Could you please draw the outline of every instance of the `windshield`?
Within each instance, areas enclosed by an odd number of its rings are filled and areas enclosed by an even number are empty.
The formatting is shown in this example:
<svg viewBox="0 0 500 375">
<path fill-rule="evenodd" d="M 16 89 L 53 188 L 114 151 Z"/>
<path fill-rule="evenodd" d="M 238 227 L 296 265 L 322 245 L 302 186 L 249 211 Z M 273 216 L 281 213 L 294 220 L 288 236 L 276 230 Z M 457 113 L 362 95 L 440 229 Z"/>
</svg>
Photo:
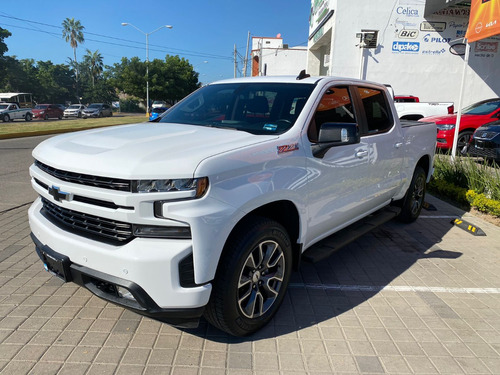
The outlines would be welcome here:
<svg viewBox="0 0 500 375">
<path fill-rule="evenodd" d="M 99 104 L 92 104 L 88 106 L 87 109 L 97 109 L 101 108 L 101 105 Z"/>
<path fill-rule="evenodd" d="M 66 109 L 79 109 L 80 107 L 80 105 L 71 105 Z"/>
<path fill-rule="evenodd" d="M 36 109 L 47 109 L 48 107 L 48 105 L 37 105 L 33 108 Z"/>
<path fill-rule="evenodd" d="M 253 134 L 282 134 L 291 128 L 301 111 L 314 88 L 313 84 L 296 83 L 245 83 L 214 84 L 203 87 L 167 111 L 160 121 L 162 123 L 177 123 L 226 128 L 246 131 Z"/>
<path fill-rule="evenodd" d="M 463 111 L 464 114 L 479 115 L 487 115 L 500 108 L 500 100 L 496 100 L 498 101 L 479 102 L 465 108 Z"/>
</svg>

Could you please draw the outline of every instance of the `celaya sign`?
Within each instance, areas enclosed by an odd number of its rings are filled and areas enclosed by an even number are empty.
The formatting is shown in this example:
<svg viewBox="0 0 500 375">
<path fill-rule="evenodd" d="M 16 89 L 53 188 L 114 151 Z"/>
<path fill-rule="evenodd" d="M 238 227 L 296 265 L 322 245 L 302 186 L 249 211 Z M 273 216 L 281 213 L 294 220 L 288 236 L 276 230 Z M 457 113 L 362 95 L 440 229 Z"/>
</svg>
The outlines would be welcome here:
<svg viewBox="0 0 500 375">
<path fill-rule="evenodd" d="M 500 34 L 500 0 L 472 0 L 471 5 L 471 10 L 469 22 L 469 26 L 467 30 L 466 37 L 469 42 L 473 42 L 499 34 Z"/>
</svg>

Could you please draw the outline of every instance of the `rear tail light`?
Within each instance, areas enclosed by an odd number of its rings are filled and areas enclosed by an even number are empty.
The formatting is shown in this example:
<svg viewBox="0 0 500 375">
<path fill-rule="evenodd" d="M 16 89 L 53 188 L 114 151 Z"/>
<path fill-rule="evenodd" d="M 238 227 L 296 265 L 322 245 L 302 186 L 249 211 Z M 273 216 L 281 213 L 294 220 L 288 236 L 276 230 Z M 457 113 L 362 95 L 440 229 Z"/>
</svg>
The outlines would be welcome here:
<svg viewBox="0 0 500 375">
<path fill-rule="evenodd" d="M 448 113 L 449 114 L 453 114 L 454 112 L 454 105 L 449 106 L 447 107 Z"/>
</svg>

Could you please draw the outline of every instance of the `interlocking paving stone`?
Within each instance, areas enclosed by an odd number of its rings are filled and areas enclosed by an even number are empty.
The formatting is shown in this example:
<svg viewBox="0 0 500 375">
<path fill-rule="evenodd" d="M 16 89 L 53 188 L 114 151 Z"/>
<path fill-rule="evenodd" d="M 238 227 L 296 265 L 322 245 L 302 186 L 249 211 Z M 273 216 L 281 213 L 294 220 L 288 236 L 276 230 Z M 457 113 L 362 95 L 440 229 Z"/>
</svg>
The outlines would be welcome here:
<svg viewBox="0 0 500 375">
<path fill-rule="evenodd" d="M 487 237 L 475 237 L 450 224 L 451 219 L 432 218 L 441 215 L 461 215 L 460 211 L 434 198 L 428 197 L 439 211 L 422 213 L 423 217 L 411 225 L 389 222 L 318 264 L 304 264 L 300 271 L 293 274 L 289 291 L 277 315 L 263 330 L 247 338 L 233 338 L 213 328 L 203 321 L 197 330 L 181 330 L 135 314 L 95 297 L 88 291 L 73 284 L 65 284 L 44 271 L 31 243 L 26 214 L 27 206 L 0 214 L 0 273 L 0 373 L 11 374 L 155 374 L 239 375 L 360 373 L 365 374 L 459 374 L 463 373 L 496 374 L 500 365 L 500 229 L 469 214 L 464 217 L 487 232 Z"/>
</svg>

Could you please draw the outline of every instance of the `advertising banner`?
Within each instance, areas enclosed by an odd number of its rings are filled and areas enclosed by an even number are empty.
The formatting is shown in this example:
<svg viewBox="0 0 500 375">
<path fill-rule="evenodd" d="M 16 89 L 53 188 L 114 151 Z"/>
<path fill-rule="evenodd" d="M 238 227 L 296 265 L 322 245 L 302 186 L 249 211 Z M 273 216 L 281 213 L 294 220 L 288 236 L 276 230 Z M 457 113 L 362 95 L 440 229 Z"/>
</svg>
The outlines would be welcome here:
<svg viewBox="0 0 500 375">
<path fill-rule="evenodd" d="M 500 34 L 500 0 L 471 0 L 471 8 L 469 26 L 466 33 L 466 37 L 469 43 L 499 34 Z"/>
</svg>

